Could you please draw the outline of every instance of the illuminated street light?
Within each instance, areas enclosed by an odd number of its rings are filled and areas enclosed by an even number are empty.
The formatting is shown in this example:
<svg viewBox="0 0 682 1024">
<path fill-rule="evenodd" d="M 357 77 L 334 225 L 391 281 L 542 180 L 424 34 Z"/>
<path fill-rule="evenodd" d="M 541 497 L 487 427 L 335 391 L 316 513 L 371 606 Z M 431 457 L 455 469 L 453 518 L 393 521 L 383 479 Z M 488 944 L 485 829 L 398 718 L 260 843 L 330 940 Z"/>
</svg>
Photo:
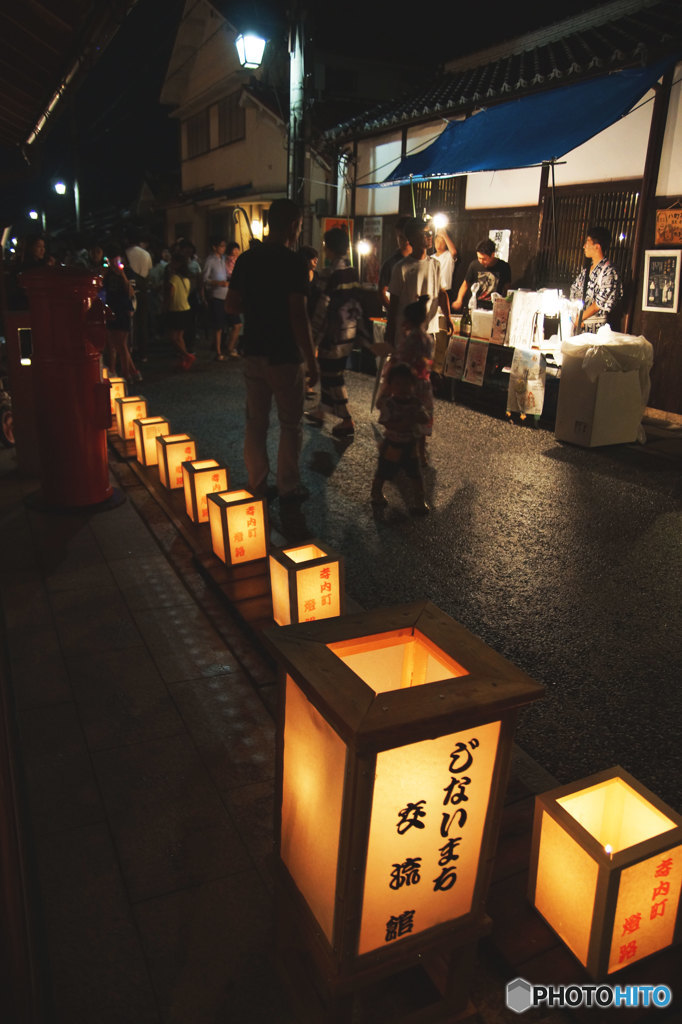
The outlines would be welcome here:
<svg viewBox="0 0 682 1024">
<path fill-rule="evenodd" d="M 259 68 L 261 64 L 266 43 L 265 38 L 253 33 L 241 33 L 236 37 L 235 44 L 237 49 L 240 64 L 243 68 L 250 69 L 255 69 Z"/>
<path fill-rule="evenodd" d="M 61 181 L 59 181 L 54 184 L 54 189 L 57 194 L 62 195 L 66 195 L 67 187 L 65 183 Z"/>
<path fill-rule="evenodd" d="M 35 210 L 30 210 L 28 215 L 31 220 L 36 221 L 39 219 L 39 213 Z"/>
</svg>

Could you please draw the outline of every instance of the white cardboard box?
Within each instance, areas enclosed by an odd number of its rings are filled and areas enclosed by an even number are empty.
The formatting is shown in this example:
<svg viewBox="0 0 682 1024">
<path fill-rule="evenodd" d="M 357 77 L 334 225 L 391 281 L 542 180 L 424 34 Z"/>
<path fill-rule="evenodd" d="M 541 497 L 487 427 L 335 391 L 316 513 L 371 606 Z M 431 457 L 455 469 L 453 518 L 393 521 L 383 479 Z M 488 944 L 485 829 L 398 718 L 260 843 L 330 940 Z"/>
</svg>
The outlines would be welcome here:
<svg viewBox="0 0 682 1024">
<path fill-rule="evenodd" d="M 642 400 L 638 370 L 615 372 L 602 372 L 593 383 L 583 369 L 581 359 L 564 356 L 558 399 L 555 429 L 555 438 L 575 444 L 590 447 L 632 442 L 636 440 L 642 414 Z"/>
<path fill-rule="evenodd" d="M 483 310 L 473 309 L 471 313 L 472 326 L 471 335 L 474 339 L 490 340 L 493 326 L 493 310 Z"/>
</svg>

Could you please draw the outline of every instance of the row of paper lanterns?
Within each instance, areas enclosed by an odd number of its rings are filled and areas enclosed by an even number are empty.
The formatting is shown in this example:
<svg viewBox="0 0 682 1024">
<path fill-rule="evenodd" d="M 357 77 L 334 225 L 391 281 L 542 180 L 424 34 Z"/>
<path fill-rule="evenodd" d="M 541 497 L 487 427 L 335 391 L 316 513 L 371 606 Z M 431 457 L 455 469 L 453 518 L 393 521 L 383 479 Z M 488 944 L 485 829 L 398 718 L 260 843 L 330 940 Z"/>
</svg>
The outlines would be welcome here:
<svg viewBox="0 0 682 1024">
<path fill-rule="evenodd" d="M 675 939 L 682 878 L 682 818 L 623 770 L 618 767 L 537 797 L 529 882 L 529 899 L 594 978 L 607 976 L 671 944 Z M 343 560 L 316 541 L 294 548 L 270 551 L 266 504 L 245 489 L 229 490 L 229 470 L 214 459 L 197 459 L 195 441 L 187 434 L 172 434 L 166 418 L 148 415 L 145 398 L 125 395 L 125 381 L 110 377 L 112 406 L 121 439 L 134 440 L 137 460 L 143 467 L 158 466 L 160 483 L 170 490 L 184 488 L 186 512 L 193 523 L 209 523 L 214 554 L 229 567 L 269 556 L 274 621 L 282 626 L 344 614 Z M 282 822 L 282 855 L 288 869 L 333 947 L 336 940 L 336 913 L 331 895 L 340 886 L 335 849 L 327 858 L 318 847 L 320 834 L 334 833 L 341 826 L 336 820 L 321 830 L 320 818 L 330 814 L 329 783 L 321 766 L 336 764 L 332 749 L 321 748 L 311 762 L 311 751 L 328 732 L 331 744 L 333 735 L 297 688 L 293 663 L 287 676 L 287 707 L 299 701 L 302 725 L 290 726 L 288 773 L 295 776 L 296 750 L 300 740 L 300 775 L 311 788 L 310 763 L 318 763 L 321 780 L 317 797 L 287 796 L 291 782 L 284 782 Z M 326 645 L 376 692 L 410 689 L 430 683 L 476 672 L 472 664 L 465 669 L 443 655 L 443 633 L 431 639 L 413 628 L 384 628 L 377 633 Z M 351 799 L 342 780 L 353 773 L 342 768 L 349 753 L 344 747 L 334 774 L 339 786 L 338 809 Z M 359 943 L 361 953 L 384 945 L 375 926 L 362 926 Z M 410 747 L 401 746 L 400 771 L 417 778 L 419 767 L 408 765 Z M 468 732 L 446 738 L 462 748 Z M 296 851 L 315 849 L 317 855 L 300 857 Z M 374 819 L 377 800 L 367 800 Z M 305 686 L 310 699 L 317 681 Z M 480 760 L 484 743 L 475 740 Z M 374 915 L 383 928 L 382 909 Z M 458 856 L 460 876 L 466 858 Z M 413 893 L 410 906 L 422 906 Z M 424 903 L 424 919 L 433 912 Z M 288 799 L 297 810 L 288 814 Z M 467 803 L 470 818 L 474 801 Z M 458 887 L 461 900 L 466 887 Z"/>
<path fill-rule="evenodd" d="M 297 547 L 278 549 L 270 545 L 266 502 L 245 489 L 230 489 L 230 469 L 214 459 L 197 459 L 195 440 L 187 433 L 172 433 L 167 417 L 148 415 L 146 399 L 141 395 L 127 396 L 125 379 L 109 377 L 112 415 L 120 439 L 134 442 L 137 462 L 145 468 L 157 467 L 161 484 L 169 490 L 183 489 L 187 516 L 195 524 L 209 523 L 213 553 L 227 566 L 236 566 L 268 557 L 272 595 L 273 619 L 279 626 L 342 615 L 345 607 L 343 559 L 317 540 Z"/>
</svg>

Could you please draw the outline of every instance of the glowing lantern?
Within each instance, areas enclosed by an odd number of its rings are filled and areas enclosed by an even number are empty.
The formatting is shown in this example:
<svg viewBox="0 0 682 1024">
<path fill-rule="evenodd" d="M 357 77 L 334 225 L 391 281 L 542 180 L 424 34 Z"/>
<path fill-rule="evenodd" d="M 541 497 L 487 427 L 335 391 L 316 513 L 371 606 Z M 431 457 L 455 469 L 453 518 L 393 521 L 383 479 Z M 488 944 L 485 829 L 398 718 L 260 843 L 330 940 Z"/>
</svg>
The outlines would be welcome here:
<svg viewBox="0 0 682 1024">
<path fill-rule="evenodd" d="M 267 517 L 264 500 L 255 498 L 248 490 L 236 490 L 222 493 L 208 495 L 208 511 L 213 551 L 220 560 L 232 566 L 265 558 L 268 547 L 268 532 Z"/>
<path fill-rule="evenodd" d="M 195 523 L 201 523 L 208 522 L 209 515 L 208 506 L 208 494 L 227 490 L 229 483 L 229 474 L 227 468 L 221 465 L 214 459 L 199 460 L 183 462 L 181 468 L 184 491 L 186 511 L 189 518 Z"/>
<path fill-rule="evenodd" d="M 342 558 L 316 540 L 298 547 L 272 551 L 269 557 L 273 612 L 274 621 L 280 626 L 342 615 L 345 609 L 344 566 Z"/>
<path fill-rule="evenodd" d="M 127 392 L 126 380 L 124 378 L 108 377 L 110 388 L 111 412 L 112 418 L 116 417 L 117 410 L 116 403 L 116 399 L 125 397 Z"/>
<path fill-rule="evenodd" d="M 182 433 L 156 436 L 157 460 L 160 481 L 167 489 L 176 489 L 183 486 L 182 463 L 196 458 L 196 448 L 195 441 L 187 434 Z"/>
<path fill-rule="evenodd" d="M 682 818 L 619 766 L 536 797 L 529 889 L 530 900 L 593 978 L 605 977 L 673 943 L 682 879 Z"/>
<path fill-rule="evenodd" d="M 168 435 L 170 431 L 168 420 L 162 416 L 138 418 L 133 421 L 134 435 L 137 461 L 146 467 L 156 465 L 158 461 L 156 438 L 160 435 Z"/>
<path fill-rule="evenodd" d="M 484 905 L 508 769 L 517 709 L 541 697 L 543 689 L 429 602 L 269 630 L 265 635 L 280 665 L 283 690 L 278 728 L 277 834 L 279 858 L 278 899 L 279 951 L 287 971 L 308 961 L 317 967 L 329 1003 L 353 990 L 354 980 L 383 977 L 404 966 L 426 967 L 427 955 L 436 954 L 447 966 L 446 1008 L 454 1012 L 467 1000 L 463 991 L 484 917 Z"/>
<path fill-rule="evenodd" d="M 123 440 L 132 440 L 134 436 L 133 419 L 147 417 L 147 406 L 146 399 L 141 396 L 127 396 L 125 397 L 120 397 L 115 400 L 117 427 L 119 435 Z"/>
</svg>

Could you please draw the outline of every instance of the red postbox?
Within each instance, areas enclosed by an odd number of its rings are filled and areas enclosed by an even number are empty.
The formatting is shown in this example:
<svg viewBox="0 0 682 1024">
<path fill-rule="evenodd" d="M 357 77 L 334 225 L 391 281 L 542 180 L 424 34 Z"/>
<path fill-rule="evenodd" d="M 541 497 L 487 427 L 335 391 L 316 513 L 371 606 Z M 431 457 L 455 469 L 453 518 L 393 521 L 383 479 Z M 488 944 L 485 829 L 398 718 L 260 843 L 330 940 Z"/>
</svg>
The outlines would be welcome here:
<svg viewBox="0 0 682 1024">
<path fill-rule="evenodd" d="M 110 498 L 113 490 L 109 482 L 106 430 L 111 422 L 108 381 L 101 381 L 99 357 L 106 339 L 106 308 L 98 297 L 101 280 L 90 272 L 76 268 L 51 267 L 31 270 L 21 275 L 21 283 L 28 293 L 31 317 L 33 382 L 43 496 L 48 505 L 56 507 L 79 507 L 101 503 Z"/>
</svg>

